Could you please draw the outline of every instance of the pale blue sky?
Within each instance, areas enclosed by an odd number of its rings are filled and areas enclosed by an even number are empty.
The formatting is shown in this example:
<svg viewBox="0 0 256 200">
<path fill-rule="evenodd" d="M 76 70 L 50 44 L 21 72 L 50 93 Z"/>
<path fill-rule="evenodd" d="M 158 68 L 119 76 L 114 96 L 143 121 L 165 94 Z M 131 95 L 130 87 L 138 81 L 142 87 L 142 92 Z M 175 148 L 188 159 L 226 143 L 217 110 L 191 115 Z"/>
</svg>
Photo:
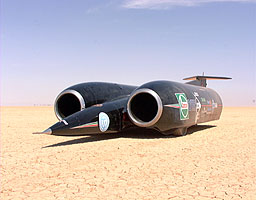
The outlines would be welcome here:
<svg viewBox="0 0 256 200">
<path fill-rule="evenodd" d="M 208 81 L 209 86 L 221 94 L 225 106 L 254 106 L 253 99 L 256 99 L 256 0 L 250 0 L 186 0 L 182 1 L 176 0 L 137 0 L 129 1 L 116 0 L 112 1 L 84 0 L 1 0 L 1 11 L 1 101 L 1 105 L 18 105 L 53 104 L 55 98 L 63 89 L 76 83 L 94 81 L 103 81 L 139 85 L 152 80 L 170 80 L 182 82 L 182 78 L 194 75 L 200 75 L 203 71 L 207 75 L 231 76 L 233 80 L 229 81 Z"/>
</svg>

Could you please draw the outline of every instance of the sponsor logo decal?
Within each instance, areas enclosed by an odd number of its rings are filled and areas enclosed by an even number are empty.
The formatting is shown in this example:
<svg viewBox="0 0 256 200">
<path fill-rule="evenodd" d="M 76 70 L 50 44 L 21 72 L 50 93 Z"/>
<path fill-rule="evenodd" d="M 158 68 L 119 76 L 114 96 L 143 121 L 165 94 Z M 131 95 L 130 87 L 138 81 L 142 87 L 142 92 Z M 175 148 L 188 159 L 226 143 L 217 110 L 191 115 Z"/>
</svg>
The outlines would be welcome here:
<svg viewBox="0 0 256 200">
<path fill-rule="evenodd" d="M 180 105 L 178 104 L 167 104 L 169 105 L 165 105 L 163 106 L 174 108 L 180 108 Z"/>
<path fill-rule="evenodd" d="M 200 95 L 196 92 L 194 92 L 193 95 L 197 97 Z"/>
<path fill-rule="evenodd" d="M 217 108 L 218 106 L 216 102 L 215 103 L 213 99 L 212 101 L 212 104 L 213 108 Z"/>
<path fill-rule="evenodd" d="M 203 97 L 201 97 L 201 101 L 204 102 L 206 102 L 206 99 Z"/>
<path fill-rule="evenodd" d="M 78 126 L 71 128 L 72 129 L 85 128 L 97 127 L 98 126 L 98 122 L 91 122 L 93 123 L 89 123 Z"/>
<path fill-rule="evenodd" d="M 110 123 L 110 120 L 107 114 L 103 112 L 102 111 L 99 115 L 99 127 L 101 132 L 103 132 L 107 131 L 108 128 Z"/>
<path fill-rule="evenodd" d="M 196 92 L 193 93 L 193 94 L 195 98 L 196 106 L 196 112 L 195 121 L 196 125 L 198 120 L 199 120 L 200 116 L 200 111 L 202 106 L 199 100 L 199 94 Z"/>
<path fill-rule="evenodd" d="M 188 101 L 186 96 L 185 93 L 175 93 L 177 99 L 180 107 L 180 120 L 184 120 L 189 119 L 189 114 Z"/>
</svg>

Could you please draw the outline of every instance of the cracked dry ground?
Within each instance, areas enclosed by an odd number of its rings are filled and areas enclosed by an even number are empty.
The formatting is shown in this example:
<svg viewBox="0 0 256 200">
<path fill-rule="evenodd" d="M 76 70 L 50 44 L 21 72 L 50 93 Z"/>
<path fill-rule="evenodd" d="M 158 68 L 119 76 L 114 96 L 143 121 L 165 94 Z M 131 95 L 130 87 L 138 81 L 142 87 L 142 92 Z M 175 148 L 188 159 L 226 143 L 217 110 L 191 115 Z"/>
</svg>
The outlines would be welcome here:
<svg viewBox="0 0 256 200">
<path fill-rule="evenodd" d="M 184 137 L 164 137 L 152 131 L 132 131 L 120 134 L 115 134 L 92 136 L 67 137 L 43 135 L 32 135 L 32 132 L 41 131 L 56 122 L 52 107 L 1 107 L 1 200 L 30 199 L 108 199 L 248 199 L 256 200 L 256 108 L 224 108 L 221 120 L 207 123 L 200 126 L 188 129 L 190 134 Z"/>
</svg>

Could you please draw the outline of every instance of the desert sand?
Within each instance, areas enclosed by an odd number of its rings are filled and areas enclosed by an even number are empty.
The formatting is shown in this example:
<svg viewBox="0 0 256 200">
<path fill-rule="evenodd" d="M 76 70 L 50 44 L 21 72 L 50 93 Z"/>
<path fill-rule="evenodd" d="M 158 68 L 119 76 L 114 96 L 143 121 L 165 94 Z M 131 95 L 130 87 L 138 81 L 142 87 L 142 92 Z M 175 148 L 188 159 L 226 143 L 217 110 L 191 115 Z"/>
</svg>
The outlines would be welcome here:
<svg viewBox="0 0 256 200">
<path fill-rule="evenodd" d="M 38 199 L 42 200 L 55 199 L 226 199 L 243 199 L 252 200 L 256 199 L 256 108 L 224 108 L 221 119 L 189 129 L 189 135 L 182 137 L 166 137 L 152 131 L 131 131 L 120 134 L 69 137 L 46 135 L 35 135 L 31 133 L 44 130 L 57 121 L 51 107 L 1 107 L 1 200 L 30 199 Z"/>
</svg>

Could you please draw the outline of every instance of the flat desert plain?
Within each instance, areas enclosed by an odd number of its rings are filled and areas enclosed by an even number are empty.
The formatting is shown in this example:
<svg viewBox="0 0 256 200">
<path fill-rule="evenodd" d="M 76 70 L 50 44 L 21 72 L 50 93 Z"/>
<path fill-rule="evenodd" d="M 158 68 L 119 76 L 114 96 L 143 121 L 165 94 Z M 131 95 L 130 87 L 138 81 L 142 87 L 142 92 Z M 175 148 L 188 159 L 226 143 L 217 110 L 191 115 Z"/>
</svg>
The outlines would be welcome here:
<svg viewBox="0 0 256 200">
<path fill-rule="evenodd" d="M 156 199 L 238 199 L 256 200 L 256 108 L 224 108 L 221 119 L 217 121 L 210 122 L 189 129 L 189 134 L 184 137 L 165 137 L 153 131 L 130 131 L 119 134 L 108 134 L 102 135 L 69 137 L 45 135 L 35 135 L 31 133 L 44 130 L 57 121 L 51 107 L 1 107 L 1 200 L 30 199 L 48 200 L 53 199 Z"/>
</svg>

